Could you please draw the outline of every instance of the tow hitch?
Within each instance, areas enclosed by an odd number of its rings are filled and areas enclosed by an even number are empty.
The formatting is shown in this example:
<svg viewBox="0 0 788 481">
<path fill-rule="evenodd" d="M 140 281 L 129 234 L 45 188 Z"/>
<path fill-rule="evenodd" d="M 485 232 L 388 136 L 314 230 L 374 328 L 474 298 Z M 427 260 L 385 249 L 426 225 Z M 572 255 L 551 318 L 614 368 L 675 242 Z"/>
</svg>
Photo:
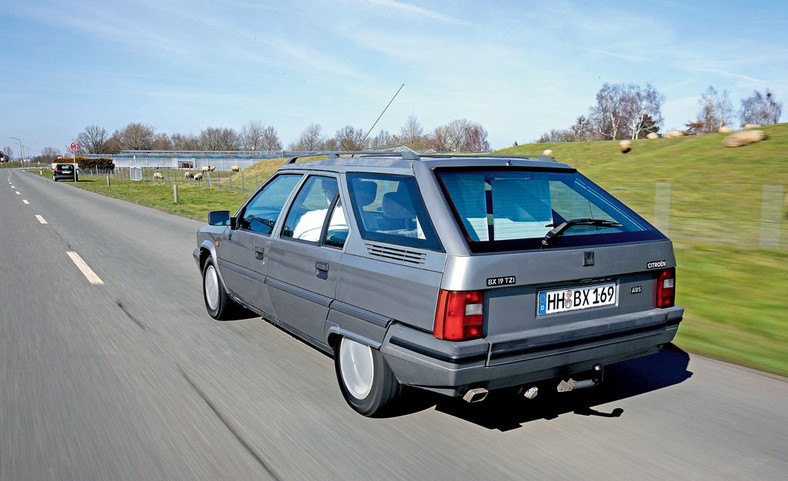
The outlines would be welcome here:
<svg viewBox="0 0 788 481">
<path fill-rule="evenodd" d="M 579 380 L 575 380 L 571 378 L 567 380 L 563 380 L 558 384 L 557 389 L 558 392 L 569 392 L 578 389 L 582 389 L 594 387 L 603 382 L 604 374 L 604 366 L 598 364 L 593 367 L 592 376 L 590 379 Z"/>
</svg>

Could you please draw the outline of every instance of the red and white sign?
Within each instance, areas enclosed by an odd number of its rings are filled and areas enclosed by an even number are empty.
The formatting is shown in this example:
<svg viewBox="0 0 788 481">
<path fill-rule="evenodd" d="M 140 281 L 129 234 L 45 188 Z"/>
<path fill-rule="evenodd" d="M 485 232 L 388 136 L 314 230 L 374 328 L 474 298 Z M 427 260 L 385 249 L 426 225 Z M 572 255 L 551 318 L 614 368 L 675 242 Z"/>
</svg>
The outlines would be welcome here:
<svg viewBox="0 0 788 481">
<path fill-rule="evenodd" d="M 70 145 L 70 150 L 72 151 L 76 151 L 78 147 L 76 143 L 74 142 L 73 141 Z"/>
</svg>

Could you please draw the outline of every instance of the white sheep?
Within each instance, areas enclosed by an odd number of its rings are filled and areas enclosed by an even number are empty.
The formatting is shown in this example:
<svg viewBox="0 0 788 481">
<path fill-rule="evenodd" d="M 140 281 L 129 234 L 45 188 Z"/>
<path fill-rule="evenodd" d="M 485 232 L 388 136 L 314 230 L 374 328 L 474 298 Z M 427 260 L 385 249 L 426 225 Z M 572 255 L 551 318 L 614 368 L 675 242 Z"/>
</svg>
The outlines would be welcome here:
<svg viewBox="0 0 788 481">
<path fill-rule="evenodd" d="M 185 180 L 192 179 L 194 178 L 194 174 L 190 172 L 185 172 L 184 174 L 184 178 Z"/>
<path fill-rule="evenodd" d="M 210 171 L 215 171 L 216 167 L 214 166 L 209 166 L 208 169 Z"/>
<path fill-rule="evenodd" d="M 553 152 L 551 149 L 547 149 L 543 151 L 543 155 L 549 157 L 555 157 L 553 156 Z"/>
<path fill-rule="evenodd" d="M 234 172 L 240 172 L 241 168 L 238 166 L 232 166 L 231 169 Z"/>
<path fill-rule="evenodd" d="M 760 125 L 756 124 L 749 124 L 749 123 L 743 125 L 743 128 L 748 130 L 751 129 L 756 129 L 761 127 Z"/>
<path fill-rule="evenodd" d="M 631 144 L 629 140 L 622 140 L 619 144 L 622 153 L 628 153 L 631 149 Z"/>
<path fill-rule="evenodd" d="M 721 133 L 728 133 L 732 132 L 732 128 L 731 127 L 727 125 L 722 125 L 724 126 L 719 127 L 718 132 Z"/>
<path fill-rule="evenodd" d="M 676 130 L 668 132 L 665 134 L 665 138 L 677 138 L 685 136 L 683 135 L 685 134 L 681 131 Z"/>
<path fill-rule="evenodd" d="M 162 173 L 160 172 L 155 172 L 153 175 L 153 176 L 154 181 L 159 181 L 159 180 L 163 181 L 164 177 Z"/>
<path fill-rule="evenodd" d="M 201 181 L 202 177 L 203 177 L 203 173 L 201 171 L 200 173 L 194 174 L 193 179 L 196 181 Z"/>
<path fill-rule="evenodd" d="M 647 133 L 646 138 L 650 140 L 657 139 L 659 138 L 659 134 L 655 133 L 656 132 L 652 132 L 648 134 Z"/>
<path fill-rule="evenodd" d="M 204 166 L 201 168 L 202 172 L 208 172 L 210 169 L 210 167 L 208 166 Z"/>
</svg>

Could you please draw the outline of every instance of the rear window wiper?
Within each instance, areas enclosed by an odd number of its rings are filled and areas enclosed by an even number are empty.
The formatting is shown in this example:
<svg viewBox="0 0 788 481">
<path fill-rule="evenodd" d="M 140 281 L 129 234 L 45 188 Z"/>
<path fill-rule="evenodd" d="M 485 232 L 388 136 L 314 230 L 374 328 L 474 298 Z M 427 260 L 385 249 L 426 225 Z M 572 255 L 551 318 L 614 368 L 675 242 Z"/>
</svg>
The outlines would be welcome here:
<svg viewBox="0 0 788 481">
<path fill-rule="evenodd" d="M 616 227 L 622 225 L 618 222 L 609 220 L 588 218 L 580 218 L 566 221 L 556 226 L 553 224 L 549 224 L 545 227 L 555 227 L 547 233 L 541 242 L 543 247 L 548 247 L 554 243 L 566 230 L 576 225 L 585 225 L 609 227 Z"/>
</svg>

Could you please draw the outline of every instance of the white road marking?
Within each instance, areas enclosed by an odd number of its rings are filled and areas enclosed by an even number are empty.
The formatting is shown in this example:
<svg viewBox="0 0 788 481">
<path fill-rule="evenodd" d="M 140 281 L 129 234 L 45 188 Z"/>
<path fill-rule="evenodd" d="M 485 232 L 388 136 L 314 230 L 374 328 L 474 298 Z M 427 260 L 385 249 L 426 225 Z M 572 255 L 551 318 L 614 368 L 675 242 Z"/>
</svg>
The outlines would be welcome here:
<svg viewBox="0 0 788 481">
<path fill-rule="evenodd" d="M 22 194 L 18 191 L 16 191 L 17 196 L 18 195 L 20 195 Z"/>
<path fill-rule="evenodd" d="M 72 251 L 67 251 L 67 253 L 72 260 L 79 269 L 92 285 L 104 285 L 104 283 L 76 252 Z"/>
<path fill-rule="evenodd" d="M 23 203 L 27 205 L 29 205 L 29 202 L 27 200 L 23 200 Z"/>
<path fill-rule="evenodd" d="M 40 215 L 35 215 L 35 216 L 41 224 L 47 224 L 47 221 Z"/>
</svg>

